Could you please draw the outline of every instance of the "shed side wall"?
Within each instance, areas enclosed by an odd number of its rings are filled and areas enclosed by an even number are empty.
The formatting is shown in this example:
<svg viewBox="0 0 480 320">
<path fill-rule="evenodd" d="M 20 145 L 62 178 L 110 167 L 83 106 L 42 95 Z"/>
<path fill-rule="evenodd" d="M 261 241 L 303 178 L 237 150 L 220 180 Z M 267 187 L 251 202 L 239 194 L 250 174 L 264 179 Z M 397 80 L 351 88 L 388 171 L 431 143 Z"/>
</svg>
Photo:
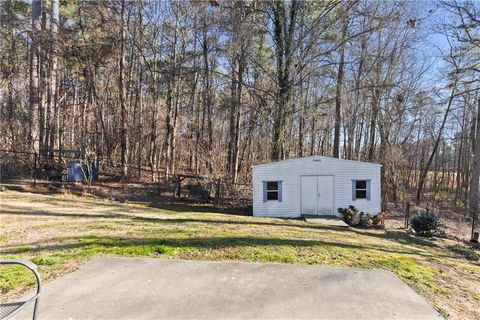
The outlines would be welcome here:
<svg viewBox="0 0 480 320">
<path fill-rule="evenodd" d="M 253 167 L 253 212 L 254 216 L 297 217 L 301 215 L 301 176 L 306 175 L 334 175 L 334 202 L 335 214 L 338 207 L 346 207 L 353 205 L 365 213 L 378 214 L 381 208 L 380 175 L 381 166 L 360 162 L 321 158 L 321 159 L 304 158 L 292 161 L 281 162 L 263 166 Z M 263 181 L 282 181 L 282 202 L 274 201 L 263 202 Z M 361 199 L 352 202 L 352 180 L 363 180 L 371 180 L 371 201 Z"/>
</svg>

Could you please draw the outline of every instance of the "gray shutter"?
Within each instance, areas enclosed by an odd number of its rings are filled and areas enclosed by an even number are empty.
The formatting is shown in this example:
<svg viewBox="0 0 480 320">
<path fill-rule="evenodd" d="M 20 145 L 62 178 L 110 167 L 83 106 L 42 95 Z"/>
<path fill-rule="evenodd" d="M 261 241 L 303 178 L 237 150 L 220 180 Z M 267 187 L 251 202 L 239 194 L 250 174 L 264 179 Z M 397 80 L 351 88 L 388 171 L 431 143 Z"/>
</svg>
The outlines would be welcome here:
<svg viewBox="0 0 480 320">
<path fill-rule="evenodd" d="M 278 181 L 278 201 L 281 202 L 282 202 L 282 181 Z"/>
<path fill-rule="evenodd" d="M 266 202 L 267 200 L 267 182 L 265 181 L 263 181 L 263 202 Z"/>
<path fill-rule="evenodd" d="M 356 201 L 356 180 L 352 180 L 352 201 Z"/>
<path fill-rule="evenodd" d="M 370 201 L 371 199 L 371 180 L 367 180 L 366 182 L 367 192 L 367 200 Z"/>
</svg>

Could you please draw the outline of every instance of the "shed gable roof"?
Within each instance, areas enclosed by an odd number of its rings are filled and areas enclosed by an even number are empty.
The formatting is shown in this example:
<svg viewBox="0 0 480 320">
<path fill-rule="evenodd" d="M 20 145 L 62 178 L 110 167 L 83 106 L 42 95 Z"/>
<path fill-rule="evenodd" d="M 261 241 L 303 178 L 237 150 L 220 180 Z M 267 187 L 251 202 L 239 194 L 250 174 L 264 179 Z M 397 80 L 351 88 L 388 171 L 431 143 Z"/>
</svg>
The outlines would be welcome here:
<svg viewBox="0 0 480 320">
<path fill-rule="evenodd" d="M 274 165 L 281 164 L 288 162 L 300 162 L 311 159 L 311 160 L 315 160 L 317 159 L 321 161 L 321 160 L 332 161 L 339 161 L 344 162 L 355 163 L 364 165 L 368 165 L 377 167 L 381 167 L 382 165 L 381 164 L 366 162 L 355 160 L 351 160 L 335 158 L 330 157 L 318 156 L 310 156 L 308 157 L 296 158 L 283 160 L 279 161 L 266 163 L 262 164 L 259 164 L 251 166 L 253 168 L 266 166 L 270 166 Z"/>
</svg>

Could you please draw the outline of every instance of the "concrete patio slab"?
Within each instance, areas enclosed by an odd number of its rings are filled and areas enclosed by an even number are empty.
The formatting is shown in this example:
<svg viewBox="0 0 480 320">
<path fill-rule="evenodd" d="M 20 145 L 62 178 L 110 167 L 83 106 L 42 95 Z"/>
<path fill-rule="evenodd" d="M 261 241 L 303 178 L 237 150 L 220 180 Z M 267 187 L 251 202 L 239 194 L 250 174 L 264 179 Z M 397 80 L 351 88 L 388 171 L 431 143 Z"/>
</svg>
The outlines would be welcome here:
<svg viewBox="0 0 480 320">
<path fill-rule="evenodd" d="M 335 216 L 328 216 L 310 215 L 306 215 L 302 217 L 304 217 L 305 221 L 312 223 L 320 224 L 332 227 L 343 227 L 348 228 L 349 226 L 344 221 L 339 218 Z"/>
<path fill-rule="evenodd" d="M 241 263 L 127 258 L 97 258 L 84 265 L 77 271 L 60 278 L 46 285 L 39 306 L 39 319 L 234 319 L 411 319 L 440 319 L 439 315 L 428 303 L 390 272 L 379 270 L 347 269 L 316 266 L 302 266 L 275 264 Z M 32 317 L 28 310 L 15 318 L 27 318 Z"/>
</svg>

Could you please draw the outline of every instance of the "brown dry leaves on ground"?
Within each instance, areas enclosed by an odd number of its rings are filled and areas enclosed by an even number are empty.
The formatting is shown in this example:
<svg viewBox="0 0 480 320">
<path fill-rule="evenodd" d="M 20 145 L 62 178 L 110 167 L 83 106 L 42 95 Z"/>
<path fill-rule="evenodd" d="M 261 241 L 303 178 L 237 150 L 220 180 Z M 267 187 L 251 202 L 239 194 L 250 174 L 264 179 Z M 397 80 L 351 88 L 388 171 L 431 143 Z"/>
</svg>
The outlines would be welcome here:
<svg viewBox="0 0 480 320">
<path fill-rule="evenodd" d="M 443 230 L 444 235 L 452 239 L 465 240 L 470 240 L 472 221 L 465 212 L 455 212 L 454 210 L 444 209 L 434 209 L 434 213 L 440 216 L 441 220 L 444 225 Z M 388 215 L 386 223 L 386 227 L 390 229 L 399 229 L 404 228 L 405 211 L 404 204 L 397 207 L 390 203 L 388 204 Z M 410 218 L 421 212 L 425 211 L 425 207 L 413 205 L 411 205 Z M 480 231 L 480 223 L 477 223 L 476 231 Z"/>
</svg>

